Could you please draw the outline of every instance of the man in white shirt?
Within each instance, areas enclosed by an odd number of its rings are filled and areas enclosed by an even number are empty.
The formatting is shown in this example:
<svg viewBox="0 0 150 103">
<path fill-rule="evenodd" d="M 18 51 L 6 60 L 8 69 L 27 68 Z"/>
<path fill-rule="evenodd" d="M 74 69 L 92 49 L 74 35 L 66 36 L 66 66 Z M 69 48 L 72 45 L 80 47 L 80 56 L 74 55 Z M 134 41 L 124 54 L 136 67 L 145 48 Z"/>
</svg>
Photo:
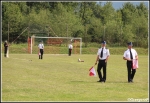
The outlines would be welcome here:
<svg viewBox="0 0 150 103">
<path fill-rule="evenodd" d="M 68 55 L 71 56 L 72 51 L 73 47 L 71 43 L 68 45 L 69 52 L 68 50 Z"/>
<path fill-rule="evenodd" d="M 44 46 L 43 41 L 40 41 L 40 44 L 38 46 L 40 55 L 39 53 L 39 59 L 43 59 Z"/>
<path fill-rule="evenodd" d="M 128 78 L 128 82 L 131 83 L 133 82 L 133 80 L 136 70 L 137 69 L 133 68 L 133 61 L 134 59 L 138 60 L 138 55 L 135 49 L 132 49 L 132 45 L 133 47 L 132 42 L 128 42 L 127 45 L 128 45 L 128 49 L 124 52 L 123 59 L 128 61 L 127 62 L 126 64 L 127 66 Z"/>
<path fill-rule="evenodd" d="M 109 50 L 110 49 L 106 48 L 106 41 L 102 41 L 101 47 L 102 48 L 98 49 L 97 56 L 95 64 L 96 65 L 98 61 L 97 73 L 98 71 L 99 79 L 101 79 L 97 82 L 106 82 L 106 72 L 107 62 L 110 55 Z M 101 70 L 103 67 L 103 77 L 101 71 Z"/>
</svg>

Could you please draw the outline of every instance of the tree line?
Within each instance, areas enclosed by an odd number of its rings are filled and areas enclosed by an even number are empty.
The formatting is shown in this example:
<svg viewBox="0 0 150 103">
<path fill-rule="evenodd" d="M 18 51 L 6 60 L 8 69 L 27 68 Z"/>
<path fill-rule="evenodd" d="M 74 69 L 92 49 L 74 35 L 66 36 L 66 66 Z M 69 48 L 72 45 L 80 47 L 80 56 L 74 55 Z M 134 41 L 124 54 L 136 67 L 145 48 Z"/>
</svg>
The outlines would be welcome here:
<svg viewBox="0 0 150 103">
<path fill-rule="evenodd" d="M 128 41 L 132 41 L 135 45 L 133 46 L 144 47 L 148 47 L 148 13 L 149 11 L 147 6 L 141 1 L 139 5 L 135 5 L 130 2 L 125 2 L 121 8 L 117 10 L 114 9 L 111 1 L 102 5 L 102 2 L 2 2 L 2 41 L 7 40 L 11 42 L 17 38 L 16 43 L 23 43 L 27 42 L 27 38 L 33 35 L 42 36 L 47 36 L 56 37 L 54 36 L 63 37 L 81 37 L 86 47 L 89 42 L 94 42 L 99 43 L 105 39 L 110 46 L 125 46 Z M 18 39 L 18 35 L 20 35 Z"/>
</svg>

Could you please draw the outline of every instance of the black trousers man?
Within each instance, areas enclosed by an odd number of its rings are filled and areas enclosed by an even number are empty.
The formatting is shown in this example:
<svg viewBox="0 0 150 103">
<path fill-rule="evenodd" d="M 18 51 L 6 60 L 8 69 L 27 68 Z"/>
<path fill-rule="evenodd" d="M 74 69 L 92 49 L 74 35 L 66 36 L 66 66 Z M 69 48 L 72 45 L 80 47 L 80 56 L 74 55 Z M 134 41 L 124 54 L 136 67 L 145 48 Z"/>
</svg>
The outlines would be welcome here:
<svg viewBox="0 0 150 103">
<path fill-rule="evenodd" d="M 99 60 L 97 71 L 100 79 L 100 82 L 104 81 L 105 83 L 106 79 L 106 70 L 107 62 L 104 61 L 106 60 Z M 103 67 L 103 77 L 101 71 L 101 70 Z"/>
<path fill-rule="evenodd" d="M 44 53 L 43 49 L 40 49 L 40 52 L 39 59 L 43 59 L 43 51 Z"/>
<path fill-rule="evenodd" d="M 69 54 L 67 55 L 71 56 L 72 49 L 69 49 Z"/>
<path fill-rule="evenodd" d="M 8 47 L 5 47 L 4 50 L 4 57 L 6 57 L 7 53 L 7 51 Z"/>
<path fill-rule="evenodd" d="M 133 80 L 136 70 L 137 69 L 133 69 L 132 66 L 132 61 L 127 61 L 127 65 L 128 77 L 128 82 L 134 82 L 131 80 Z"/>
</svg>

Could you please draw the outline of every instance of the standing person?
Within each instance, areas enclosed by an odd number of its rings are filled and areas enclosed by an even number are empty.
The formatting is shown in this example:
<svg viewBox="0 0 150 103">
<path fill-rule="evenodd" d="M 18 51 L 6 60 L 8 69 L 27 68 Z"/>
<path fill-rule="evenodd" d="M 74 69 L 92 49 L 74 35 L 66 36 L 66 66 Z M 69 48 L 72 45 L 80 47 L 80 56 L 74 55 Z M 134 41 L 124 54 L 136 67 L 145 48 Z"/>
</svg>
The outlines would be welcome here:
<svg viewBox="0 0 150 103">
<path fill-rule="evenodd" d="M 39 59 L 43 59 L 44 46 L 43 41 L 40 41 L 39 45 L 38 45 L 40 56 L 39 54 Z"/>
<path fill-rule="evenodd" d="M 68 48 L 69 52 L 68 50 L 68 55 L 71 56 L 72 51 L 73 47 L 71 43 L 71 41 L 69 45 L 68 44 Z"/>
<path fill-rule="evenodd" d="M 8 50 L 8 44 L 7 39 L 4 43 L 4 57 L 6 57 Z"/>
<path fill-rule="evenodd" d="M 106 72 L 107 62 L 110 55 L 109 49 L 107 48 L 106 47 L 106 41 L 102 41 L 101 46 L 101 47 L 102 48 L 98 49 L 97 56 L 95 64 L 96 65 L 98 61 L 98 64 L 97 69 L 98 75 L 100 80 L 97 82 L 106 82 Z M 103 77 L 101 71 L 101 70 L 103 67 Z"/>
<path fill-rule="evenodd" d="M 132 67 L 133 63 L 133 59 L 139 60 L 138 59 L 138 55 L 135 49 L 132 49 L 132 45 L 133 47 L 132 42 L 128 42 L 127 45 L 128 45 L 128 49 L 124 52 L 123 59 L 128 61 L 126 63 L 128 75 L 128 81 L 129 83 L 133 82 L 134 74 L 135 76 L 136 69 Z"/>
</svg>

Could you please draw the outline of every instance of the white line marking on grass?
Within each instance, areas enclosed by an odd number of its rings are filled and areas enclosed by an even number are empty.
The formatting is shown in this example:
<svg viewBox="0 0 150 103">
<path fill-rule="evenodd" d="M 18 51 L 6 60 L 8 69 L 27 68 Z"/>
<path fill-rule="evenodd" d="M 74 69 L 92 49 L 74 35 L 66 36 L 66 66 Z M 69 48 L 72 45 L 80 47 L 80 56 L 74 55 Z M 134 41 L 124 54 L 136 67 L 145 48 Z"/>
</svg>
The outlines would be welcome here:
<svg viewBox="0 0 150 103">
<path fill-rule="evenodd" d="M 11 58 L 13 59 L 17 59 L 21 60 L 32 61 L 32 60 L 25 59 L 15 58 Z"/>
</svg>

